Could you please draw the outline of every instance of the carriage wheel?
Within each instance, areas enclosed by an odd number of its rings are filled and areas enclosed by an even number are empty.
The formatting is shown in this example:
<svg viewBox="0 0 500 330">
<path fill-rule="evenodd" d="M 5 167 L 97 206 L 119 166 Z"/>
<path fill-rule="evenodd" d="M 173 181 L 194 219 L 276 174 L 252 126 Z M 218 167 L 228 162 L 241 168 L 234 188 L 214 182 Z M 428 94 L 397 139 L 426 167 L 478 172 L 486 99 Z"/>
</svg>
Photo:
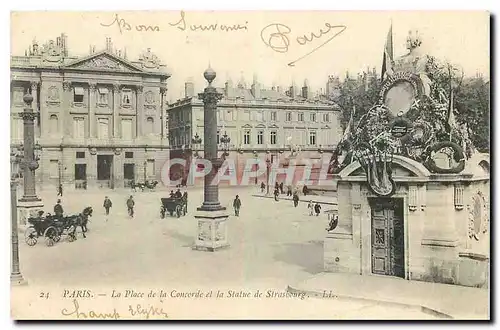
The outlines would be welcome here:
<svg viewBox="0 0 500 330">
<path fill-rule="evenodd" d="M 44 236 L 46 241 L 46 245 L 49 246 L 49 247 L 54 245 L 56 240 L 56 238 L 58 235 L 57 229 L 55 227 L 51 226 L 45 230 Z"/>
<path fill-rule="evenodd" d="M 28 246 L 32 246 L 36 245 L 38 236 L 38 234 L 35 228 L 34 227 L 30 227 L 26 229 L 25 234 L 25 240 L 28 245 Z"/>
<path fill-rule="evenodd" d="M 180 218 L 182 211 L 182 207 L 179 205 L 177 205 L 176 208 L 176 212 L 177 218 Z"/>
</svg>

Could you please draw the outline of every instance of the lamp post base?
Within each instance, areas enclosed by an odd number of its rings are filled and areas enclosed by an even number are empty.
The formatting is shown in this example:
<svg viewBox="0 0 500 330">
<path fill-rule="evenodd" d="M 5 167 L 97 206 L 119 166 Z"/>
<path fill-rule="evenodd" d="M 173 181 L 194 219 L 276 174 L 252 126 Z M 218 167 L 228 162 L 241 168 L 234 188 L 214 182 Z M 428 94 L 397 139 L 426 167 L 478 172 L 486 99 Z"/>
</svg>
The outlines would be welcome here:
<svg viewBox="0 0 500 330">
<path fill-rule="evenodd" d="M 26 225 L 29 217 L 36 216 L 38 211 L 43 210 L 44 204 L 42 200 L 34 200 L 26 201 L 22 199 L 20 199 L 17 204 L 18 212 L 18 217 L 19 225 Z"/>
<path fill-rule="evenodd" d="M 11 274 L 10 277 L 11 285 L 17 286 L 22 285 L 26 285 L 27 283 L 27 282 L 23 277 L 20 272 L 16 274 Z"/>
<path fill-rule="evenodd" d="M 198 210 L 195 216 L 198 224 L 197 229 L 197 234 L 193 248 L 193 250 L 199 250 L 212 252 L 229 247 L 228 239 L 228 230 L 227 226 L 229 215 L 226 210 L 214 211 L 208 211 Z"/>
</svg>

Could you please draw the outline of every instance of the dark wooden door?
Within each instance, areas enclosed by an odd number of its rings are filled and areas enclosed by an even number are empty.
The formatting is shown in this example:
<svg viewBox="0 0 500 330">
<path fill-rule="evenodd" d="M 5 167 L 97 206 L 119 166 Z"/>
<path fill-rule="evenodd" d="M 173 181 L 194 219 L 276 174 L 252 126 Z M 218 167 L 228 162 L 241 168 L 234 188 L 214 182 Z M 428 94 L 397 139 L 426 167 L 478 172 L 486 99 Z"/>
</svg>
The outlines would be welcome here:
<svg viewBox="0 0 500 330">
<path fill-rule="evenodd" d="M 371 207 L 372 227 L 372 273 L 377 274 L 404 277 L 405 268 L 404 267 L 404 232 L 402 199 L 376 198 L 370 200 Z"/>
</svg>

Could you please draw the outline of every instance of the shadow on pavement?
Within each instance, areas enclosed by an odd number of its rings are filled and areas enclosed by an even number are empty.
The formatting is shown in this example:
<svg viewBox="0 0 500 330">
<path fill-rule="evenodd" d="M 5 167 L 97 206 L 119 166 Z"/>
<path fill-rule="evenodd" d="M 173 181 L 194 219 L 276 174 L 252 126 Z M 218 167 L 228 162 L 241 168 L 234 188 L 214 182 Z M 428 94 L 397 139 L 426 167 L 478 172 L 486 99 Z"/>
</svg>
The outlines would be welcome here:
<svg viewBox="0 0 500 330">
<path fill-rule="evenodd" d="M 317 274 L 323 272 L 323 241 L 314 240 L 304 243 L 289 243 L 281 245 L 282 250 L 274 255 L 274 260 L 284 262 L 288 264 L 296 265 L 303 268 L 303 270 L 311 274 Z"/>
</svg>

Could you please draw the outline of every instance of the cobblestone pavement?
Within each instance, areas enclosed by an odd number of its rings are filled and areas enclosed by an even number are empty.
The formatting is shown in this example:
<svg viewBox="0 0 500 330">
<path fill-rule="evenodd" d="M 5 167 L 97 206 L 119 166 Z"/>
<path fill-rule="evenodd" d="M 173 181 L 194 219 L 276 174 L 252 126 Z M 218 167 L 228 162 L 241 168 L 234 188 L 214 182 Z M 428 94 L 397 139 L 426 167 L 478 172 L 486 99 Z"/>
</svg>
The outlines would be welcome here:
<svg viewBox="0 0 500 330">
<path fill-rule="evenodd" d="M 292 201 L 276 201 L 250 196 L 257 191 L 252 188 L 229 188 L 220 190 L 220 199 L 231 214 L 229 225 L 229 238 L 230 248 L 212 253 L 191 250 L 196 232 L 195 209 L 202 203 L 203 191 L 197 187 L 187 191 L 189 195 L 188 215 L 180 218 L 173 217 L 159 218 L 160 197 L 167 197 L 168 191 L 164 189 L 156 192 L 132 192 L 128 190 L 79 191 L 65 192 L 62 202 L 66 214 L 77 213 L 89 205 L 94 207 L 94 214 L 89 225 L 89 231 L 85 239 L 78 235 L 78 240 L 70 243 L 63 239 L 52 247 L 47 247 L 42 237 L 34 247 L 27 246 L 21 233 L 20 238 L 21 271 L 31 286 L 44 285 L 73 286 L 93 285 L 106 286 L 129 286 L 138 285 L 180 287 L 212 287 L 255 288 L 283 290 L 290 284 L 322 271 L 323 259 L 323 239 L 327 222 L 326 215 L 309 217 L 306 203 L 294 209 Z M 317 304 L 327 304 L 333 318 L 384 318 L 389 317 L 428 318 L 431 317 L 420 312 L 387 308 L 383 311 L 374 303 L 319 300 Z M 57 199 L 55 192 L 45 191 L 40 194 L 46 206 L 46 211 L 50 211 Z M 230 206 L 236 193 L 240 195 L 242 202 L 241 217 L 235 217 Z M 134 218 L 128 218 L 125 203 L 129 195 L 133 195 L 136 202 Z M 113 203 L 110 216 L 106 217 L 102 204 L 105 195 L 109 196 Z M 310 307 L 305 316 L 314 317 L 314 308 Z"/>
</svg>

